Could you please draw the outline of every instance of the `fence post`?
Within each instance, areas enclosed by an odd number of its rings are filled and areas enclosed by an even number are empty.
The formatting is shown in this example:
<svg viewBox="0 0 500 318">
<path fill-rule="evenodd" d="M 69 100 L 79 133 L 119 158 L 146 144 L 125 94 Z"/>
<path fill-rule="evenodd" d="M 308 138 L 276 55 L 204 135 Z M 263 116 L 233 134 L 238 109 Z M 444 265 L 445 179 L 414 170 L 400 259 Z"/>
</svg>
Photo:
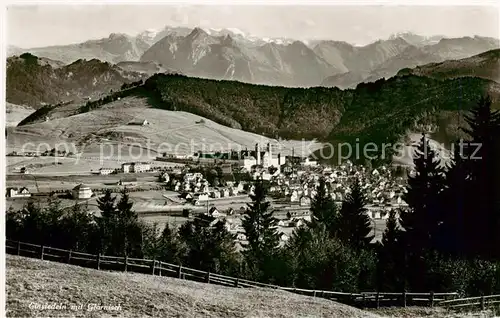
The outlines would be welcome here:
<svg viewBox="0 0 500 318">
<path fill-rule="evenodd" d="M 481 310 L 484 311 L 485 309 L 485 299 L 483 294 L 481 297 Z"/>
<path fill-rule="evenodd" d="M 181 279 L 182 279 L 182 265 L 179 265 L 178 272 L 178 278 Z"/>
<path fill-rule="evenodd" d="M 100 270 L 101 253 L 98 253 L 97 256 L 97 270 Z"/>
<path fill-rule="evenodd" d="M 406 291 L 404 291 L 403 294 L 403 307 L 406 307 L 407 303 Z"/>
<path fill-rule="evenodd" d="M 156 260 L 154 257 L 152 267 L 152 275 L 155 275 L 156 265 Z"/>
<path fill-rule="evenodd" d="M 313 295 L 313 297 L 316 297 L 316 292 L 317 294 L 316 290 L 314 290 Z"/>
<path fill-rule="evenodd" d="M 41 249 L 41 260 L 45 259 L 44 258 L 44 250 L 45 248 L 42 244 Z"/>
<path fill-rule="evenodd" d="M 127 254 L 125 254 L 124 259 L 124 271 L 127 272 L 127 266 L 128 258 Z"/>
<path fill-rule="evenodd" d="M 239 287 L 239 278 L 236 278 L 235 283 L 235 287 Z"/>
<path fill-rule="evenodd" d="M 430 293 L 430 307 L 434 307 L 434 293 L 432 290 Z"/>
<path fill-rule="evenodd" d="M 20 253 L 20 247 L 21 243 L 19 240 L 17 243 L 17 254 L 19 257 Z"/>
<path fill-rule="evenodd" d="M 362 300 L 363 308 L 366 308 L 366 295 L 364 294 L 362 294 Z"/>
<path fill-rule="evenodd" d="M 69 265 L 71 261 L 72 250 L 69 250 L 67 262 Z"/>
<path fill-rule="evenodd" d="M 380 305 L 379 307 L 380 293 L 381 292 L 377 291 L 376 298 L 376 308 L 379 309 Z"/>
<path fill-rule="evenodd" d="M 206 279 L 206 283 L 210 283 L 210 271 L 207 271 Z"/>
</svg>

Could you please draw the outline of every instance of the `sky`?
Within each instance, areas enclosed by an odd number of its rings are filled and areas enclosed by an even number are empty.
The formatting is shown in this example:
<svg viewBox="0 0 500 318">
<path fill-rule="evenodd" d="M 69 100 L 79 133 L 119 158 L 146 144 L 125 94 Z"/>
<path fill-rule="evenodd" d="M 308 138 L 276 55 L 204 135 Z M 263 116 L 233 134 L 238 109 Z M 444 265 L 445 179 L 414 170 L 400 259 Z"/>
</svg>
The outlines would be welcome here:
<svg viewBox="0 0 500 318">
<path fill-rule="evenodd" d="M 337 40 L 359 45 L 364 45 L 380 39 L 388 38 L 393 33 L 408 31 L 427 36 L 434 35 L 443 35 L 447 37 L 455 37 L 479 35 L 500 38 L 499 31 L 500 20 L 498 7 L 486 6 L 365 6 L 315 6 L 213 5 L 205 6 L 189 4 L 178 5 L 56 5 L 42 4 L 44 5 L 18 6 L 11 5 L 7 7 L 7 44 L 27 48 L 83 42 L 87 40 L 107 37 L 111 33 L 123 33 L 134 35 L 146 29 L 163 29 L 166 25 L 211 28 L 237 28 L 250 34 L 262 37 L 288 37 L 301 40 L 316 38 Z"/>
</svg>

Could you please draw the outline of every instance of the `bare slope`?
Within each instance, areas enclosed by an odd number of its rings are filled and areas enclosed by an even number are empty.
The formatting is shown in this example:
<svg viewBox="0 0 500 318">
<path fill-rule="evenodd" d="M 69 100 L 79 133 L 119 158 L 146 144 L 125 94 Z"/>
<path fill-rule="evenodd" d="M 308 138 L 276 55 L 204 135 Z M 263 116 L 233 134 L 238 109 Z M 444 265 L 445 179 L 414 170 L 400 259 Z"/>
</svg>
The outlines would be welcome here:
<svg viewBox="0 0 500 318">
<path fill-rule="evenodd" d="M 155 157 L 160 152 L 174 152 L 180 154 L 190 154 L 194 151 L 199 150 L 214 151 L 231 148 L 236 149 L 239 145 L 252 149 L 257 142 L 264 144 L 270 142 L 277 145 L 281 145 L 284 154 L 291 152 L 291 148 L 295 147 L 295 154 L 306 152 L 307 143 L 298 142 L 284 141 L 279 143 L 275 140 L 251 133 L 221 125 L 210 120 L 184 111 L 171 111 L 149 107 L 147 100 L 143 98 L 128 97 L 106 105 L 99 109 L 67 117 L 63 117 L 9 129 L 7 140 L 7 147 L 15 151 L 30 141 L 34 146 L 44 142 L 52 146 L 57 143 L 67 143 L 76 148 L 67 150 L 76 153 L 99 153 L 99 144 L 115 144 L 119 142 L 123 144 L 139 143 L 144 147 L 144 151 L 150 149 L 151 156 Z M 145 120 L 149 121 L 147 125 L 133 125 Z M 125 146 L 121 155 L 127 155 L 129 149 Z M 319 144 L 309 150 L 312 151 L 318 149 Z M 111 146 L 105 146 L 106 150 Z"/>
<path fill-rule="evenodd" d="M 17 124 L 36 110 L 32 108 L 33 107 L 18 105 L 6 102 L 6 121 L 5 125 L 6 127 L 17 126 Z"/>
<path fill-rule="evenodd" d="M 123 317 L 302 317 L 378 317 L 373 314 L 328 300 L 297 295 L 288 292 L 263 289 L 237 289 L 162 277 L 138 274 L 129 274 L 100 271 L 62 264 L 7 255 L 6 263 L 7 316 L 13 317 L 44 316 L 67 316 L 71 315 L 100 317 L 113 315 Z M 68 306 L 66 310 L 34 310 L 29 308 L 30 303 L 41 304 L 55 303 Z M 92 303 L 107 306 L 120 306 L 122 310 L 114 311 L 97 310 L 92 312 L 86 312 L 87 305 Z M 70 305 L 83 305 L 84 309 L 72 311 Z"/>
</svg>

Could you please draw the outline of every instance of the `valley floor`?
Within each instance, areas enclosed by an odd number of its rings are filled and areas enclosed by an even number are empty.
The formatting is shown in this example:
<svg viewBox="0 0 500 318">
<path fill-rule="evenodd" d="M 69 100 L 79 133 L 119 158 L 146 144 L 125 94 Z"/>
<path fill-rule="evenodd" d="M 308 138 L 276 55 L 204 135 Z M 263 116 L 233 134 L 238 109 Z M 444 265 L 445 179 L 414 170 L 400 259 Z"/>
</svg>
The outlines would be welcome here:
<svg viewBox="0 0 500 318">
<path fill-rule="evenodd" d="M 53 317 L 83 316 L 90 317 L 268 317 L 379 317 L 374 314 L 328 300 L 298 295 L 289 292 L 264 289 L 238 289 L 194 282 L 165 277 L 137 274 L 100 271 L 63 264 L 15 256 L 6 255 L 6 313 L 8 317 L 48 316 Z M 43 309 L 47 304 L 57 308 Z"/>
</svg>

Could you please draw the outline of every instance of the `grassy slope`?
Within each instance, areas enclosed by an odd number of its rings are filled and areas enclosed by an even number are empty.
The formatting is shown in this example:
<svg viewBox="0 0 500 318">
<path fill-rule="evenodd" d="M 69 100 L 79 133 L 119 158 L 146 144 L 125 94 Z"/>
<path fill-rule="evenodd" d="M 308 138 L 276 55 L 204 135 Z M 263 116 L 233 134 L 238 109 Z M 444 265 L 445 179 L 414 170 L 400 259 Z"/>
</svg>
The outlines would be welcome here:
<svg viewBox="0 0 500 318">
<path fill-rule="evenodd" d="M 377 317 L 376 315 L 328 300 L 303 296 L 287 292 L 262 289 L 236 289 L 163 277 L 138 274 L 130 274 L 100 271 L 62 264 L 7 255 L 6 263 L 6 296 L 7 317 L 46 316 L 67 316 L 71 315 L 97 317 L 116 315 L 122 317 L 307 317 Z M 41 304 L 52 303 L 64 304 L 68 306 L 93 303 L 105 305 L 121 305 L 121 312 L 106 311 L 96 311 L 92 312 L 64 310 L 42 311 L 31 310 L 27 307 L 33 302 Z"/>
<path fill-rule="evenodd" d="M 143 98 L 128 97 L 105 105 L 101 108 L 80 114 L 22 126 L 10 129 L 7 141 L 8 150 L 18 148 L 29 141 L 36 145 L 42 143 L 54 144 L 60 142 L 65 142 L 76 148 L 67 150 L 76 153 L 81 152 L 99 154 L 99 144 L 109 141 L 127 143 L 137 142 L 144 146 L 149 142 L 152 149 L 151 153 L 153 157 L 157 155 L 156 150 L 168 151 L 170 146 L 181 154 L 191 153 L 191 144 L 194 150 L 199 150 L 204 145 L 208 151 L 211 144 L 215 150 L 226 149 L 231 146 L 235 149 L 239 145 L 253 149 L 256 142 L 265 143 L 270 142 L 277 145 L 277 141 L 252 133 L 227 127 L 206 119 L 204 124 L 195 124 L 200 121 L 201 117 L 187 112 L 162 110 L 149 107 L 147 100 Z M 297 155 L 302 152 L 301 142 L 285 141 L 281 143 L 283 154 L 290 154 L 292 145 L 295 149 Z M 128 125 L 129 121 L 140 121 L 146 118 L 150 124 L 146 126 Z M 127 156 L 129 148 L 124 146 L 122 156 Z M 318 149 L 317 145 L 310 150 Z M 115 156 L 119 150 L 115 150 Z"/>
<path fill-rule="evenodd" d="M 25 118 L 34 112 L 36 110 L 28 106 L 24 106 L 13 104 L 7 102 L 6 105 L 6 124 L 5 122 L 6 127 L 14 127 Z"/>
</svg>

